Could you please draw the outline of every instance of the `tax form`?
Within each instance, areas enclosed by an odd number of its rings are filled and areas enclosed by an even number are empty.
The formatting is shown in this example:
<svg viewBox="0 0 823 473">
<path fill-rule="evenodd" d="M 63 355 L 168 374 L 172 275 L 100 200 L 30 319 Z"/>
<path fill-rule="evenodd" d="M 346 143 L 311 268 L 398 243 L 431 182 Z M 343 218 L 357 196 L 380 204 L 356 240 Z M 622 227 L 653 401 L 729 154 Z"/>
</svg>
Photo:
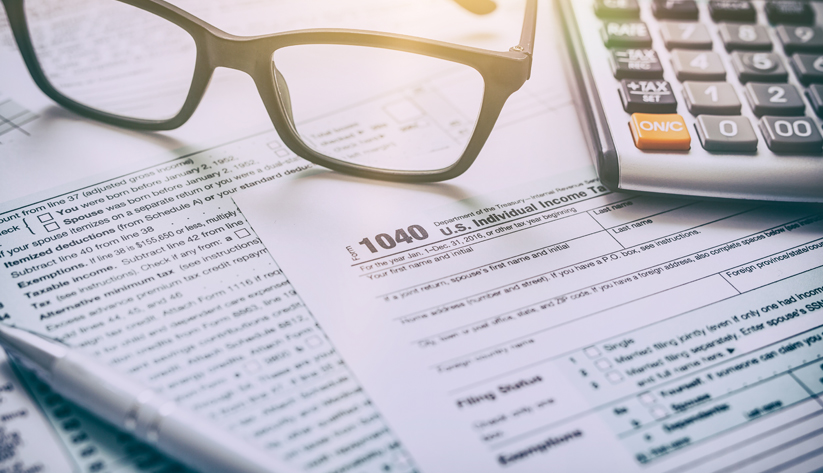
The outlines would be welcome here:
<svg viewBox="0 0 823 473">
<path fill-rule="evenodd" d="M 820 206 L 789 206 L 739 202 L 712 202 L 612 193 L 598 183 L 591 168 L 433 207 L 417 204 L 437 202 L 425 189 L 397 188 L 311 175 L 276 188 L 261 188 L 235 199 L 302 298 L 422 468 L 429 472 L 472 471 L 745 471 L 811 471 L 823 465 L 823 407 L 818 396 L 823 392 L 823 210 Z M 294 204 L 273 209 L 259 203 L 288 196 Z M 318 208 L 312 206 L 310 195 L 335 195 Z"/>
</svg>

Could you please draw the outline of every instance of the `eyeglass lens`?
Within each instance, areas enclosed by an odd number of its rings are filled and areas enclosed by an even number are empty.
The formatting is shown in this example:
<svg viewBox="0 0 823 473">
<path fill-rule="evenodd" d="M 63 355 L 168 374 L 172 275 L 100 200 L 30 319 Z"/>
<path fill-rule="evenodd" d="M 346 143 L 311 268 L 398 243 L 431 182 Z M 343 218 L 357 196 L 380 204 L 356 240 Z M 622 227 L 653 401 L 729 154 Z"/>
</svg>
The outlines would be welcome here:
<svg viewBox="0 0 823 473">
<path fill-rule="evenodd" d="M 147 120 L 162 120 L 174 117 L 181 110 L 193 79 L 197 48 L 192 37 L 182 28 L 156 15 L 123 3 L 111 0 L 25 0 L 25 13 L 37 59 L 47 79 L 58 92 L 83 105 L 105 112 L 126 117 Z"/>
<path fill-rule="evenodd" d="M 288 94 L 294 125 L 302 141 L 312 150 L 337 160 L 385 170 L 421 171 L 442 169 L 453 165 L 462 155 L 475 128 L 483 99 L 484 85 L 482 76 L 472 68 L 461 64 L 406 52 L 371 47 L 314 44 L 288 47 L 276 51 L 273 56 L 280 96 Z"/>
</svg>

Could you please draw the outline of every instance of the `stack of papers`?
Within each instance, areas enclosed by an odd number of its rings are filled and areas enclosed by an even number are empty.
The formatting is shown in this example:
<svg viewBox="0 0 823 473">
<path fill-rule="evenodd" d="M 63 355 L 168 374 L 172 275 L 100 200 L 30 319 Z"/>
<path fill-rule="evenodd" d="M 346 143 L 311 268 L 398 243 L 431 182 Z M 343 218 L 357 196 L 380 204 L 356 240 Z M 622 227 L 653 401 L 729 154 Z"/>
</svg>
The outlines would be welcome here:
<svg viewBox="0 0 823 473">
<path fill-rule="evenodd" d="M 219 70 L 203 103 L 187 126 L 168 133 L 138 133 L 84 120 L 56 106 L 38 91 L 13 48 L 0 52 L 0 156 L 4 171 L 0 177 L 0 313 L 8 321 L 83 349 L 270 452 L 301 472 L 591 471 L 811 471 L 823 465 L 820 366 L 823 349 L 823 209 L 818 206 L 707 202 L 612 193 L 597 183 L 564 77 L 551 4 L 542 2 L 532 78 L 510 98 L 484 150 L 468 173 L 450 182 L 426 185 L 392 184 L 352 178 L 312 166 L 289 150 L 273 130 L 251 80 Z M 0 375 L 14 389 L 3 394 L 0 418 L 12 456 L 0 460 L 0 470 L 38 466 L 39 471 L 165 471 L 174 463 L 57 397 L 51 388 L 25 374 L 18 379 L 2 361 Z M 516 43 L 523 11 L 521 2 L 505 3 L 487 18 L 474 18 L 449 2 L 426 0 L 385 7 L 384 2 L 359 2 L 359 16 L 337 2 L 285 6 L 253 1 L 241 7 L 199 2 L 181 4 L 230 33 L 257 34 L 306 27 L 357 27 L 413 34 L 501 50 Z"/>
</svg>

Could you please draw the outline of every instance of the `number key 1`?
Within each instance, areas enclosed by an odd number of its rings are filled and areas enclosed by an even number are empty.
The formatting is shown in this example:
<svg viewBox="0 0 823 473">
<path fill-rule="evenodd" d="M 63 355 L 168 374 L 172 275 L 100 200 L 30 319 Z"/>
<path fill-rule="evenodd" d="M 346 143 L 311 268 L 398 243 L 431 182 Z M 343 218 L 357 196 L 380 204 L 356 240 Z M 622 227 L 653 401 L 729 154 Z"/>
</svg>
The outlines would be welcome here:
<svg viewBox="0 0 823 473">
<path fill-rule="evenodd" d="M 683 85 L 684 87 L 683 92 L 684 98 L 690 112 L 694 115 L 708 114 L 717 115 L 736 115 L 740 113 L 741 109 L 741 104 L 732 85 L 725 82 L 698 82 L 686 81 Z"/>
</svg>

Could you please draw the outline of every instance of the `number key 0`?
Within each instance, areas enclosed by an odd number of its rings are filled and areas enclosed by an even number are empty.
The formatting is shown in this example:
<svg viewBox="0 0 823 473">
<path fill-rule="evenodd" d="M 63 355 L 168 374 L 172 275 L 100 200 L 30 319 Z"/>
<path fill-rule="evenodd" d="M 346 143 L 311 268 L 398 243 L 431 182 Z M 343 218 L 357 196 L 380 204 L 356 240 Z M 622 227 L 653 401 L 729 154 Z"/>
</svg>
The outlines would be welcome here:
<svg viewBox="0 0 823 473">
<path fill-rule="evenodd" d="M 730 152 L 754 152 L 757 148 L 757 137 L 751 124 L 746 117 L 738 116 L 730 116 L 702 115 L 697 118 L 696 127 L 701 144 L 707 151 Z"/>
</svg>

